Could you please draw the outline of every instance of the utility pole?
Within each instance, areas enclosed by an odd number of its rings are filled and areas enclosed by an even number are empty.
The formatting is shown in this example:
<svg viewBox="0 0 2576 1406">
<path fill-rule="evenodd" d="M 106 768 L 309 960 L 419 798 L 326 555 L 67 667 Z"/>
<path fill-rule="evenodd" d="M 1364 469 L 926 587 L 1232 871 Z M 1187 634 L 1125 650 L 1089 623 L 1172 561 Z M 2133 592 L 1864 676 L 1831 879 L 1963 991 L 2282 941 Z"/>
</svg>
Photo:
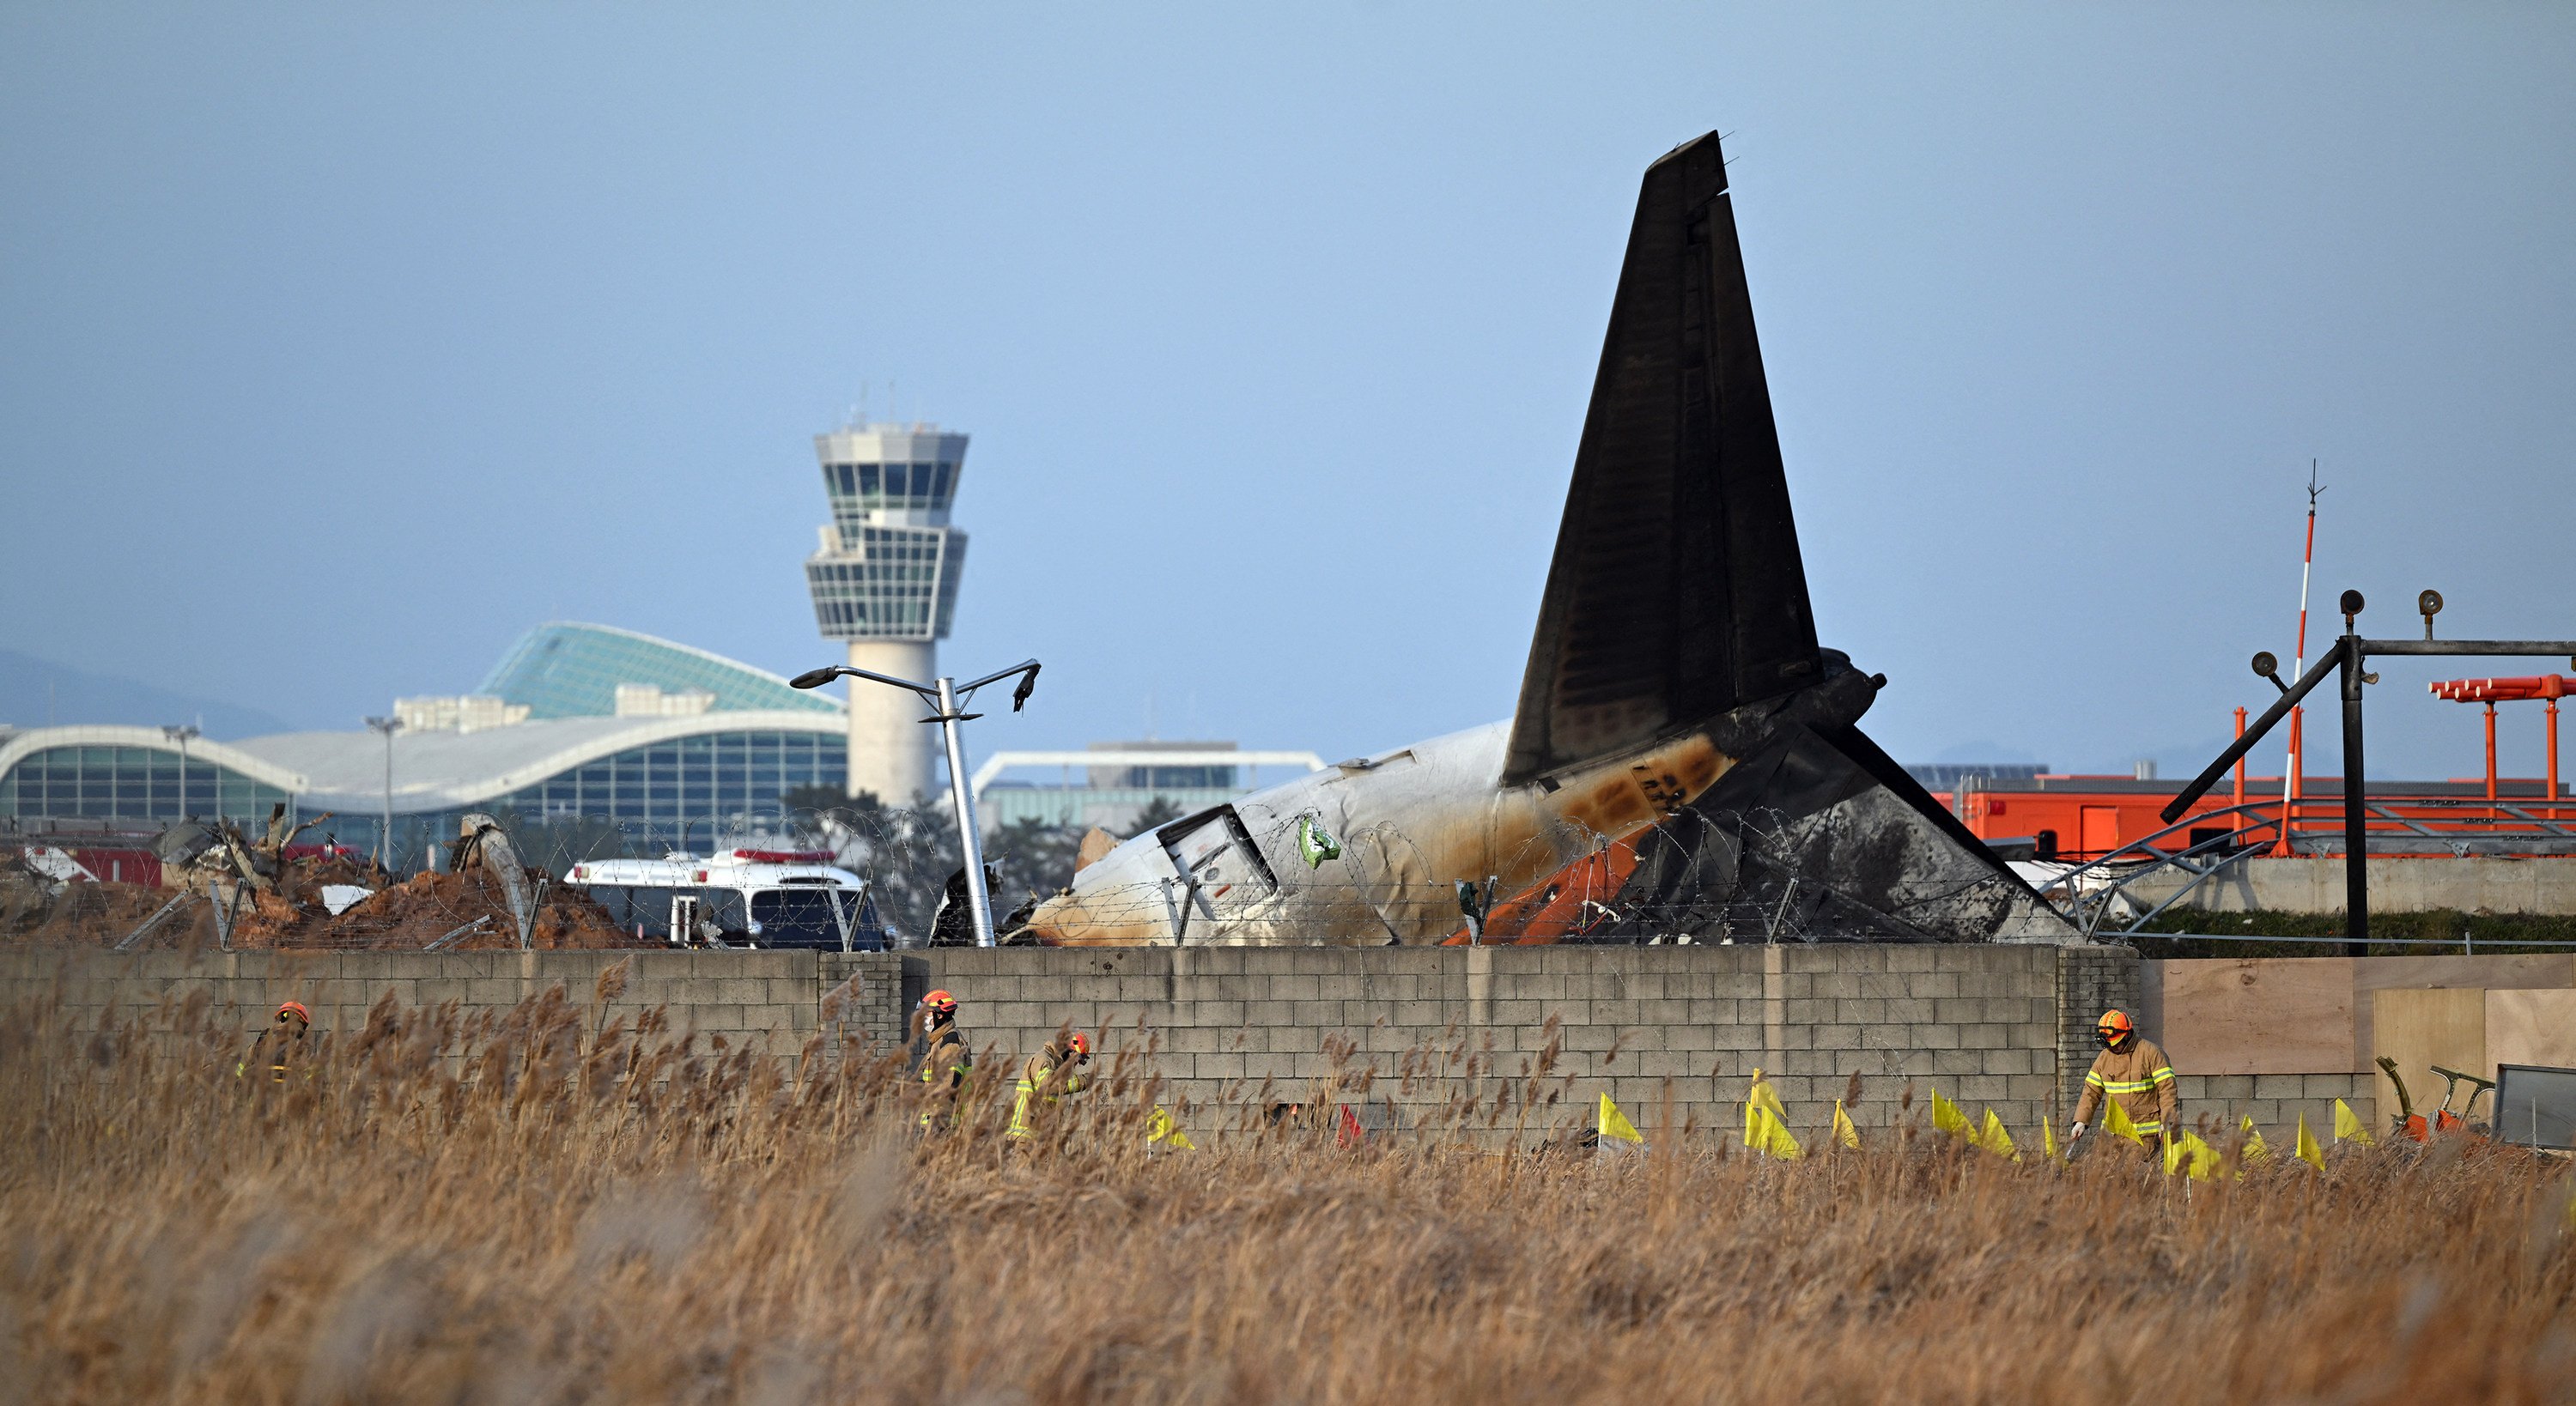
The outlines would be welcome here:
<svg viewBox="0 0 2576 1406">
<path fill-rule="evenodd" d="M 1034 658 L 958 686 L 948 675 L 926 684 L 843 665 L 828 666 L 803 673 L 789 681 L 797 689 L 814 689 L 844 675 L 911 691 L 936 712 L 923 722 L 938 722 L 943 730 L 953 808 L 956 820 L 973 925 L 978 947 L 994 947 L 996 941 L 959 725 L 983 715 L 960 711 L 977 689 L 1018 674 L 1022 679 L 1012 695 L 1013 712 L 1019 712 L 1033 692 L 1041 664 Z"/>
<path fill-rule="evenodd" d="M 202 735 L 201 729 L 192 725 L 164 725 L 161 729 L 165 736 L 176 744 L 180 758 L 177 806 L 177 819 L 184 820 L 189 818 L 187 807 L 188 777 L 188 742 Z"/>
<path fill-rule="evenodd" d="M 2367 872 L 2368 846 L 2363 728 L 2363 686 L 2377 677 L 2365 671 L 2366 643 L 2357 633 L 2356 618 L 2365 606 L 2362 593 L 2349 589 L 2342 592 L 2338 604 L 2346 628 L 2338 643 L 2341 673 L 2345 840 L 2344 868 L 2347 892 L 2347 956 L 2366 956 L 2369 937 L 2369 914 Z"/>
<path fill-rule="evenodd" d="M 384 738 L 384 797 L 377 865 L 389 877 L 392 871 L 390 836 L 393 755 L 392 748 L 394 734 L 404 725 L 399 717 L 368 716 L 364 720 L 367 727 Z"/>
</svg>

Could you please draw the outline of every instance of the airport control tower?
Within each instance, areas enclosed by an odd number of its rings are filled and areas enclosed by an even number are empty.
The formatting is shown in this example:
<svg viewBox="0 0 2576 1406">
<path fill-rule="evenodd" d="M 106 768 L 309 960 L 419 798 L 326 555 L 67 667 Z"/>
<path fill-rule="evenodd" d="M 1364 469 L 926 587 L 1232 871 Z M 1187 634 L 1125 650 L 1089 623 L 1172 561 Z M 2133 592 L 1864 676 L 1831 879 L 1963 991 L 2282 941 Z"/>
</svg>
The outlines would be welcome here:
<svg viewBox="0 0 2576 1406">
<path fill-rule="evenodd" d="M 821 634 L 847 642 L 850 666 L 925 683 L 936 676 L 936 642 L 950 632 L 967 535 L 948 524 L 968 437 L 927 424 L 870 423 L 815 437 L 815 443 L 834 519 L 820 530 L 821 548 L 806 565 Z M 904 806 L 934 791 L 934 731 L 920 721 L 925 711 L 916 697 L 899 689 L 852 679 L 849 686 L 848 786 L 851 793 L 872 792 L 887 806 Z"/>
</svg>

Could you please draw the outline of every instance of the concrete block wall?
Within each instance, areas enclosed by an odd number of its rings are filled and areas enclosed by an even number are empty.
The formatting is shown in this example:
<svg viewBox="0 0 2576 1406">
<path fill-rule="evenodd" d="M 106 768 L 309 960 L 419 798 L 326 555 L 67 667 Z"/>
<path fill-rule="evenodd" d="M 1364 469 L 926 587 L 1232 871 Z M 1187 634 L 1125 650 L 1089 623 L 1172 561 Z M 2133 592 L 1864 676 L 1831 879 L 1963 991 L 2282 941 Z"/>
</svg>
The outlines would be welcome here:
<svg viewBox="0 0 2576 1406">
<path fill-rule="evenodd" d="M 2271 1145 L 2285 1154 L 2291 1149 L 2291 1135 L 2302 1115 L 2320 1144 L 2333 1141 L 2335 1100 L 2346 1100 L 2375 1135 L 2386 1135 L 2385 1120 L 2377 1115 L 2373 1075 L 2350 1073 L 2311 1073 L 2220 1075 L 2187 1074 L 2176 1071 L 2177 1092 L 2186 1127 L 2213 1126 L 2213 1134 L 2236 1131 L 2244 1117 L 2250 1116 Z"/>
<path fill-rule="evenodd" d="M 1893 1122 L 1909 1081 L 1918 1109 L 1934 1088 L 1976 1112 L 1989 1105 L 2017 1128 L 2035 1128 L 2058 1081 L 2060 952 L 2049 947 L 1835 947 L 1447 948 L 946 949 L 906 955 L 906 1001 L 935 986 L 957 994 L 971 1039 L 1014 1063 L 1068 1024 L 1091 1032 L 1103 1056 L 1149 1048 L 1176 1096 L 1209 1103 L 1228 1091 L 1249 1100 L 1266 1078 L 1286 1101 L 1334 1071 L 1325 1043 L 1338 1037 L 1355 1045 L 1352 1063 L 1377 1070 L 1368 1119 L 1409 1123 L 1445 1103 L 1455 1085 L 1400 1086 L 1407 1053 L 1491 1050 L 1488 1069 L 1515 1078 L 1552 1037 L 1545 1022 L 1555 1016 L 1573 1086 L 1550 1115 L 1581 1119 L 1596 1095 L 1607 1091 L 1642 1127 L 1661 1119 L 1669 1083 L 1674 1118 L 1706 1128 L 1734 1125 L 1751 1070 L 1763 1067 L 1800 1130 L 1821 1129 L 1853 1072 L 1864 1081 L 1855 1117 L 1864 1126 Z"/>
<path fill-rule="evenodd" d="M 1852 1073 L 1863 1076 L 1855 1118 L 1865 1128 L 1893 1123 L 1909 1081 L 1918 1117 L 1934 1088 L 1978 1115 L 1989 1105 L 2021 1136 L 2048 1113 L 2064 1119 L 2093 1052 L 2092 1023 L 2105 1006 L 2136 1007 L 2141 964 L 2123 948 L 1836 946 L 1807 947 L 950 949 L 900 954 L 785 952 L 144 953 L 0 952 L 0 1007 L 59 995 L 76 1023 L 205 988 L 220 1020 L 261 1029 L 279 999 L 304 999 L 322 1029 L 354 1029 L 385 991 L 406 1004 L 504 1008 L 561 983 L 573 1003 L 587 1005 L 603 968 L 632 959 L 617 1013 L 667 1006 L 672 1028 L 759 1042 L 786 1056 L 818 1032 L 896 1046 L 913 1003 L 934 985 L 957 993 L 971 1038 L 1013 1066 L 1067 1022 L 1093 1033 L 1104 1054 L 1148 1048 L 1176 1098 L 1253 1097 L 1265 1078 L 1288 1100 L 1331 1071 L 1328 1043 L 1350 1041 L 1352 1064 L 1377 1070 L 1367 1121 L 1411 1125 L 1432 1114 L 1461 1084 L 1437 1076 L 1404 1091 L 1399 1072 L 1409 1051 L 1438 1071 L 1470 1056 L 1497 1081 L 1516 1079 L 1556 1031 L 1572 1085 L 1531 1123 L 1580 1118 L 1604 1091 L 1650 1131 L 1662 1119 L 1668 1082 L 1674 1118 L 1712 1129 L 1735 1126 L 1749 1072 L 1765 1068 L 1802 1136 L 1821 1131 Z M 2278 1141 L 2303 1110 L 2323 1137 L 2336 1096 L 2373 1117 L 2367 1074 L 2211 1075 L 2182 1070 L 2185 1118 L 2233 1125 L 2248 1112 Z"/>
<path fill-rule="evenodd" d="M 2380 912 L 2453 911 L 2550 915 L 2576 913 L 2576 864 L 2555 858 L 2374 856 L 2367 861 L 2372 908 Z M 2235 866 L 2223 878 L 2197 887 L 2178 906 L 2210 912 L 2275 911 L 2305 913 L 2344 913 L 2346 906 L 2344 861 L 2339 857 L 2260 858 Z M 2155 876 L 2136 880 L 2129 892 L 2136 901 L 2151 905 L 2168 899 L 2187 882 L 2182 876 Z"/>
<path fill-rule="evenodd" d="M 820 993 L 819 1027 L 837 1039 L 855 1040 L 887 1052 L 905 1043 L 907 1015 L 920 992 L 905 995 L 905 966 L 901 953 L 825 953 L 811 954 L 817 964 Z"/>
<path fill-rule="evenodd" d="M 2099 1053 L 2098 1023 L 2103 1013 L 2114 1008 L 2138 1015 L 2140 995 L 2139 961 L 2135 950 L 2123 947 L 2062 948 L 2057 964 L 2057 1013 L 2054 1106 L 2061 1124 L 2071 1118 L 2084 1076 Z"/>
</svg>

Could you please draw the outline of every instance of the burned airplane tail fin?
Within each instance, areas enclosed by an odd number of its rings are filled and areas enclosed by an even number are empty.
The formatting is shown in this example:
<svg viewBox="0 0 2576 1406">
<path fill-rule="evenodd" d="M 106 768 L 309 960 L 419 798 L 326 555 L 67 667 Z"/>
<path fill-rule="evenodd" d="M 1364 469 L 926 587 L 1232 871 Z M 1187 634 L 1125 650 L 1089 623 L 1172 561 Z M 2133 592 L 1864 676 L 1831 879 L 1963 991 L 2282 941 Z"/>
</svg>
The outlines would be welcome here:
<svg viewBox="0 0 2576 1406">
<path fill-rule="evenodd" d="M 1718 139 L 1714 132 L 1668 153 L 1646 172 L 1501 777 L 1507 786 L 1650 741 L 1672 729 L 1818 680 L 1821 662 Z"/>
<path fill-rule="evenodd" d="M 1505 787 L 1551 781 L 1559 773 L 1648 746 L 1687 729 L 1704 730 L 1732 764 L 1709 790 L 1645 838 L 1618 909 L 1659 930 L 1941 941 L 2070 940 L 2074 930 L 1854 726 L 1884 678 L 1863 678 L 1840 653 L 1819 648 L 1719 142 L 1714 133 L 1679 147 L 1649 167 L 1644 179 L 1500 779 Z"/>
</svg>

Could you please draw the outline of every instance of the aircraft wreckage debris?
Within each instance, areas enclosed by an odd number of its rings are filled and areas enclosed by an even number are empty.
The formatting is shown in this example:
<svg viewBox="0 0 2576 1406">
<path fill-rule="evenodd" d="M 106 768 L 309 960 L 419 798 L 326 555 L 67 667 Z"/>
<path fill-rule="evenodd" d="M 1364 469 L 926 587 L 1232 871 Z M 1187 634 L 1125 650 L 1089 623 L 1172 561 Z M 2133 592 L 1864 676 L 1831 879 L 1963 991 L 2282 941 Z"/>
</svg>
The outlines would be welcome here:
<svg viewBox="0 0 2576 1406">
<path fill-rule="evenodd" d="M 1339 765 L 1140 834 L 1080 868 L 1069 886 L 1017 916 L 1002 940 L 1066 945 L 1710 941 L 2074 942 L 2078 933 L 1856 727 L 1885 681 L 1818 643 L 1717 135 L 1712 133 L 1666 154 L 1645 175 L 1515 717 L 1505 722 Z"/>
</svg>

